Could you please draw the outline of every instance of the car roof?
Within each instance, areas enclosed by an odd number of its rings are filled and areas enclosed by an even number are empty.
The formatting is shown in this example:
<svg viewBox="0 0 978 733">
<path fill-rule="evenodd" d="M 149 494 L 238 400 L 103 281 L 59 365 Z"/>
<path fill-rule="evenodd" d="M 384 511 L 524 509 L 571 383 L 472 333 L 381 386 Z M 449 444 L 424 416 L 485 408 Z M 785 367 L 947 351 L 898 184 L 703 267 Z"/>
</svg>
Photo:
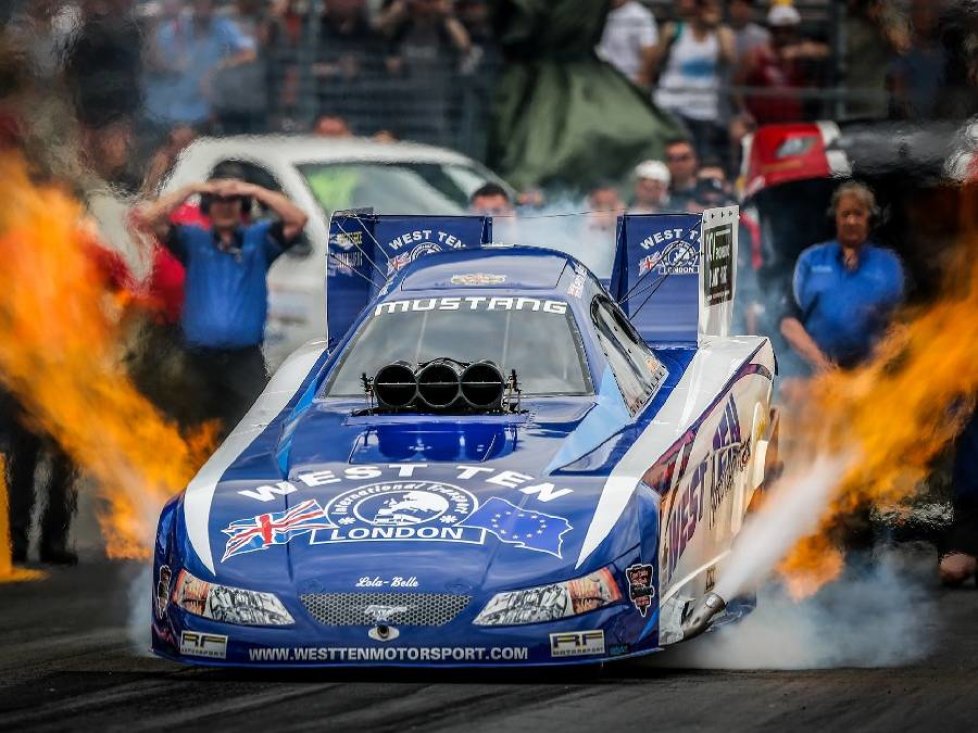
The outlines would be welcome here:
<svg viewBox="0 0 978 733">
<path fill-rule="evenodd" d="M 475 249 L 429 254 L 406 267 L 397 288 L 391 291 L 427 291 L 448 290 L 464 293 L 468 288 L 484 290 L 501 289 L 511 292 L 527 290 L 555 291 L 559 286 L 563 274 L 577 263 L 571 256 L 552 250 L 523 246 L 494 246 Z"/>
<path fill-rule="evenodd" d="M 413 142 L 380 142 L 367 138 L 327 138 L 310 135 L 240 135 L 220 138 L 198 138 L 188 148 L 188 152 L 195 150 L 217 157 L 222 156 L 249 158 L 277 159 L 290 164 L 360 161 L 369 162 L 403 162 L 450 163 L 471 165 L 473 161 L 462 154 L 446 149 Z"/>
</svg>

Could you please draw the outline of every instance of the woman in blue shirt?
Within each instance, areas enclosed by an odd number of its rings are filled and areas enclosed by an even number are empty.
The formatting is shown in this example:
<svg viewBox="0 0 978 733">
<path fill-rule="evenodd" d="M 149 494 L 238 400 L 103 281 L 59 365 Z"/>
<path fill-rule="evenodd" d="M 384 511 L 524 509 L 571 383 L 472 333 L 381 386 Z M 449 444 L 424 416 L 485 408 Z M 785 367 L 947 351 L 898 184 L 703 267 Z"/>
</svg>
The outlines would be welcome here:
<svg viewBox="0 0 978 733">
<path fill-rule="evenodd" d="M 892 313 L 904 298 L 904 270 L 896 254 L 869 241 L 871 222 L 877 207 L 873 191 L 862 183 L 850 181 L 839 187 L 833 195 L 831 209 L 836 224 L 836 239 L 807 248 L 798 258 L 793 277 L 793 304 L 781 322 L 781 333 L 795 352 L 815 374 L 836 367 L 853 367 L 867 358 L 887 327 Z"/>
</svg>

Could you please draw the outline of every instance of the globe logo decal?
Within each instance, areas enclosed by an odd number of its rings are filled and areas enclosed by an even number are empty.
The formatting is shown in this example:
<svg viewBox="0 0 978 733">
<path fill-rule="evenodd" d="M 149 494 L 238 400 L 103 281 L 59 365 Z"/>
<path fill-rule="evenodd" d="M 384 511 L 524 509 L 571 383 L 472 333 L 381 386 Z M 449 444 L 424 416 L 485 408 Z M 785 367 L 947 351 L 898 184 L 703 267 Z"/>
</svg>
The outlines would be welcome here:
<svg viewBox="0 0 978 733">
<path fill-rule="evenodd" d="M 450 503 L 446 497 L 434 492 L 421 490 L 397 492 L 378 497 L 369 497 L 359 502 L 354 509 L 355 515 L 360 519 L 373 525 L 386 526 L 410 526 L 433 521 L 450 510 Z"/>
<path fill-rule="evenodd" d="M 328 503 L 324 510 L 330 526 L 315 533 L 312 544 L 372 541 L 443 541 L 481 544 L 484 540 L 484 530 L 462 526 L 463 521 L 479 506 L 475 496 L 461 487 L 442 482 L 410 480 L 370 483 L 342 493 Z"/>
</svg>

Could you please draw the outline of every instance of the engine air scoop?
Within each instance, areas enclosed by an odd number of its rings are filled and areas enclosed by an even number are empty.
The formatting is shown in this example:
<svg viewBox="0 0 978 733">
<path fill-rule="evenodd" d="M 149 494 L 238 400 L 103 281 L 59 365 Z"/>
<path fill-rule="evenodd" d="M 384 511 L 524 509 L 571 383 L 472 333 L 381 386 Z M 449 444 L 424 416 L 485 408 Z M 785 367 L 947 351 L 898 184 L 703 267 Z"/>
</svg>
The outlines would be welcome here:
<svg viewBox="0 0 978 733">
<path fill-rule="evenodd" d="M 406 361 L 396 361 L 381 367 L 372 379 L 363 374 L 362 380 L 366 397 L 376 399 L 376 410 L 372 404 L 365 412 L 354 414 L 376 414 L 382 412 L 399 412 L 410 411 L 459 414 L 518 413 L 521 390 L 514 370 L 508 379 L 498 365 L 488 360 L 467 363 L 448 358 L 438 358 L 414 366 Z"/>
</svg>

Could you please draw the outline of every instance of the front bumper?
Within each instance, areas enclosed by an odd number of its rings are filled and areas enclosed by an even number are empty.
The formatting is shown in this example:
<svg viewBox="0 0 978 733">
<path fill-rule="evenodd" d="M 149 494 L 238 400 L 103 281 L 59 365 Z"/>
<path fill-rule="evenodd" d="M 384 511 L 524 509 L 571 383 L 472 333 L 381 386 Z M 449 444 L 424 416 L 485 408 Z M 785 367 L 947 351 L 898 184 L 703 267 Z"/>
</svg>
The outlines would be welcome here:
<svg viewBox="0 0 978 733">
<path fill-rule="evenodd" d="M 395 620 L 383 624 L 331 626 L 321 623 L 295 598 L 281 598 L 296 622 L 288 626 L 262 627 L 228 624 L 192 614 L 170 602 L 161 607 L 154 603 L 151 650 L 163 657 L 192 665 L 248 667 L 325 667 L 350 666 L 421 667 L 498 667 L 536 665 L 571 665 L 595 663 L 658 650 L 658 609 L 654 606 L 641 615 L 628 600 L 594 611 L 556 621 L 514 626 L 489 627 L 472 624 L 485 599 L 475 598 L 453 620 L 438 626 L 399 626 Z M 404 593 L 406 603 L 412 594 Z"/>
<path fill-rule="evenodd" d="M 256 667 L 337 667 L 360 666 L 405 667 L 496 667 L 538 665 L 559 665 L 599 663 L 614 659 L 658 650 L 656 614 L 650 614 L 638 628 L 631 617 L 639 617 L 630 606 L 615 606 L 557 622 L 513 627 L 481 628 L 461 619 L 444 627 L 388 627 L 394 631 L 387 642 L 377 639 L 376 627 L 325 627 L 303 618 L 287 628 L 249 627 L 226 624 L 191 615 L 171 604 L 162 619 L 153 619 L 153 651 L 160 656 L 186 664 L 213 666 Z"/>
</svg>

